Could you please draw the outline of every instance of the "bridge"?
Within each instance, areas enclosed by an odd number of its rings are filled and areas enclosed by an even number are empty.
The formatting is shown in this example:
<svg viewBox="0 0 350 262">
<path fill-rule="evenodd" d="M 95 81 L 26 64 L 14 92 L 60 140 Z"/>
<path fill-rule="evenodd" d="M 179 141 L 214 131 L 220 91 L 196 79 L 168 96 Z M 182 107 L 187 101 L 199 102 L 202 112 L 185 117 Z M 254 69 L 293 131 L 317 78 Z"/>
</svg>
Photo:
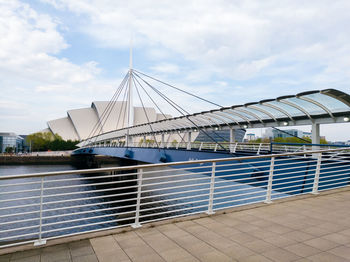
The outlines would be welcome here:
<svg viewBox="0 0 350 262">
<path fill-rule="evenodd" d="M 326 204 L 342 209 L 348 201 L 348 191 L 350 179 L 350 147 L 320 144 L 320 125 L 325 124 L 350 122 L 350 95 L 334 89 L 312 91 L 239 105 L 224 107 L 182 90 L 186 94 L 216 106 L 213 110 L 196 113 L 190 113 L 154 87 L 146 77 L 171 88 L 175 87 L 131 68 L 88 137 L 79 144 L 80 148 L 71 153 L 75 156 L 106 155 L 148 163 L 132 166 L 63 171 L 0 177 L 0 248 L 6 253 L 35 246 L 50 245 L 63 241 L 107 235 L 125 230 L 136 230 L 132 233 L 115 237 L 117 241 L 124 236 L 133 236 L 131 241 L 136 241 L 143 231 L 137 228 L 190 217 L 207 216 L 233 211 L 243 207 L 248 209 L 302 196 L 315 196 L 339 189 L 344 190 L 339 196 L 327 198 Z M 312 125 L 312 144 L 294 144 L 263 143 L 257 144 L 248 144 L 235 141 L 235 133 L 248 128 L 256 128 Z M 179 112 L 179 116 L 171 117 L 163 112 L 153 98 L 149 97 L 164 118 L 133 126 L 132 92 L 136 90 L 144 111 L 144 118 L 150 120 L 139 91 L 146 90 L 146 86 L 153 90 L 170 105 Z M 279 220 L 267 221 L 269 216 L 257 215 L 256 225 L 245 225 L 238 223 L 243 231 L 235 233 L 245 233 L 249 230 L 259 243 L 246 249 L 231 243 L 248 235 L 231 236 L 230 246 L 225 246 L 225 239 L 220 242 L 226 249 L 216 246 L 222 259 L 238 258 L 243 249 L 253 256 L 252 250 L 263 253 L 263 248 L 269 245 L 260 241 L 268 234 L 258 228 Z M 344 216 L 338 215 L 343 222 L 334 227 L 331 220 L 319 219 L 302 226 L 310 226 L 309 234 L 316 237 L 324 227 L 334 230 L 329 232 L 340 234 L 329 238 L 344 241 L 349 234 L 349 224 Z M 128 126 L 103 133 L 103 125 L 108 118 L 119 96 L 124 93 L 128 101 L 118 117 L 128 120 Z M 137 261 L 139 252 L 126 247 L 122 253 L 109 236 L 103 239 L 90 240 L 95 251 L 91 255 L 103 260 L 103 245 L 108 242 L 113 247 L 106 247 L 112 255 L 118 250 L 120 258 L 127 253 L 129 260 Z M 300 230 L 291 220 L 298 217 L 300 223 L 304 218 L 295 207 L 286 220 L 290 222 L 279 226 L 273 225 L 272 233 L 285 232 L 288 228 Z M 219 237 L 192 229 L 192 234 L 213 245 Z M 320 251 L 301 246 L 319 257 L 326 241 L 310 239 L 310 244 Z M 287 250 L 274 251 L 261 257 L 279 262 Z M 165 261 L 171 261 L 173 257 L 167 255 L 149 240 L 149 244 Z M 291 260 L 299 258 L 300 248 L 296 246 L 289 249 L 296 254 Z M 217 139 L 223 134 L 218 131 L 229 132 L 229 141 Z M 199 134 L 205 135 L 209 141 L 197 141 L 193 138 Z M 198 252 L 193 251 L 194 260 L 206 261 Z M 280 244 L 272 239 L 277 236 L 269 234 L 275 248 Z M 208 218 L 198 223 L 204 225 L 213 219 Z M 330 208 L 319 209 L 318 213 L 336 209 Z M 299 239 L 300 234 L 292 233 L 290 237 Z M 224 227 L 216 230 L 222 233 L 229 229 Z M 44 252 L 39 251 L 39 257 L 43 258 Z M 344 196 L 347 202 L 339 204 Z M 226 215 L 218 221 L 227 221 Z M 287 204 L 281 210 L 286 210 L 290 208 Z M 310 200 L 300 204 L 305 207 Z M 253 211 L 244 214 L 257 214 Z"/>
<path fill-rule="evenodd" d="M 312 125 L 312 149 L 318 150 L 320 142 L 320 125 L 324 124 L 345 123 L 350 121 L 350 95 L 335 89 L 330 89 L 311 91 L 248 103 L 243 105 L 223 106 L 181 89 L 132 68 L 132 62 L 130 62 L 130 69 L 126 75 L 99 119 L 92 128 L 89 136 L 77 145 L 82 148 L 74 151 L 72 155 L 94 155 L 99 154 L 151 163 L 182 161 L 193 159 L 205 159 L 237 156 L 241 150 L 245 151 L 250 146 L 235 142 L 237 132 L 250 128 L 264 128 L 268 127 L 275 128 L 282 127 Z M 184 95 L 192 96 L 217 108 L 212 110 L 195 113 L 191 113 L 164 93 L 156 84 L 179 91 Z M 120 119 L 127 120 L 127 126 L 103 133 L 103 127 L 106 122 L 110 122 L 110 116 L 117 101 L 122 96 L 127 98 L 115 121 L 118 125 Z M 134 125 L 134 119 L 133 94 L 135 90 L 143 111 L 145 123 Z M 163 117 L 160 121 L 150 121 L 151 117 L 146 107 L 143 97 L 148 97 Z M 162 100 L 170 107 L 180 115 L 172 118 L 159 105 L 158 100 Z M 206 142 L 199 142 L 194 139 L 199 135 L 207 137 Z M 257 149 L 258 153 L 268 152 L 263 148 L 267 146 L 262 144 Z M 225 139 L 220 132 L 230 133 Z M 158 96 L 151 97 L 151 90 Z"/>
</svg>

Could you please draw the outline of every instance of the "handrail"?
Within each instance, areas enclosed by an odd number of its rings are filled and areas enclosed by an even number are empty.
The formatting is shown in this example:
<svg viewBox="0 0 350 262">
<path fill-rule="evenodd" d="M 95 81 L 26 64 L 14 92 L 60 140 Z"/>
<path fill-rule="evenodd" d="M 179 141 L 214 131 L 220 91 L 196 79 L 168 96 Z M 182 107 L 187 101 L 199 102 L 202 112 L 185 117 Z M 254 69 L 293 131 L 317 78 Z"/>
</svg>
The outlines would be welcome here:
<svg viewBox="0 0 350 262">
<path fill-rule="evenodd" d="M 37 245 L 44 245 L 46 241 L 63 237 L 129 226 L 136 228 L 150 222 L 203 213 L 211 215 L 217 210 L 257 203 L 270 203 L 277 199 L 311 193 L 316 195 L 320 191 L 349 186 L 350 172 L 350 148 L 334 149 L 240 157 L 186 161 L 173 163 L 147 164 L 134 166 L 51 172 L 0 177 L 2 186 L 0 206 L 0 248 L 30 243 Z M 56 174 L 60 178 L 46 179 Z M 79 174 L 72 176 L 59 176 L 68 174 Z M 90 177 L 83 174 L 96 173 Z M 120 173 L 114 171 L 129 171 Z"/>
<path fill-rule="evenodd" d="M 131 170 L 144 168 L 157 167 L 176 166 L 180 165 L 197 164 L 217 162 L 224 162 L 233 161 L 240 160 L 238 161 L 246 160 L 261 159 L 275 157 L 279 157 L 299 155 L 304 155 L 306 152 L 294 152 L 292 153 L 287 153 L 271 154 L 263 155 L 247 156 L 239 157 L 223 158 L 213 159 L 197 160 L 174 162 L 165 163 L 149 164 L 138 165 L 123 167 L 113 167 L 105 168 L 85 169 L 77 170 L 59 171 L 47 172 L 27 174 L 16 175 L 10 176 L 0 176 L 0 180 L 26 178 L 35 177 L 52 176 L 72 174 L 91 173 L 102 172 Z M 330 152 L 335 152 L 340 150 L 338 147 L 337 149 L 319 150 L 307 151 L 307 154 L 312 154 Z M 340 148 L 343 150 L 349 150 L 349 148 Z"/>
</svg>

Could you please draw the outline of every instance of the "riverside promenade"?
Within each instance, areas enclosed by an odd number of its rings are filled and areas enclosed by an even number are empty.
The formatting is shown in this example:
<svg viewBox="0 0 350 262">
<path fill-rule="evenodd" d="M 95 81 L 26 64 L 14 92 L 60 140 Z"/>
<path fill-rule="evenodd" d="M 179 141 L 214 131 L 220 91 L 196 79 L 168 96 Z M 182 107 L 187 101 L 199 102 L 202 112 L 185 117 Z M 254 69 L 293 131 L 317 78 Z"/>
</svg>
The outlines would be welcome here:
<svg viewBox="0 0 350 262">
<path fill-rule="evenodd" d="M 86 262 L 104 262 L 113 261 L 117 262 L 138 261 L 152 262 L 161 261 L 211 261 L 215 262 L 228 261 L 262 262 L 269 261 L 281 262 L 288 261 L 303 261 L 328 262 L 350 261 L 350 187 L 323 192 L 316 196 L 310 195 L 291 198 L 269 204 L 263 204 L 248 206 L 241 210 L 233 209 L 210 216 L 202 217 L 185 217 L 183 221 L 171 220 L 157 224 L 145 225 L 137 230 L 123 231 L 103 236 L 92 236 L 88 239 L 58 244 L 46 247 L 0 255 L 0 261 L 35 262 L 63 261 Z"/>
</svg>

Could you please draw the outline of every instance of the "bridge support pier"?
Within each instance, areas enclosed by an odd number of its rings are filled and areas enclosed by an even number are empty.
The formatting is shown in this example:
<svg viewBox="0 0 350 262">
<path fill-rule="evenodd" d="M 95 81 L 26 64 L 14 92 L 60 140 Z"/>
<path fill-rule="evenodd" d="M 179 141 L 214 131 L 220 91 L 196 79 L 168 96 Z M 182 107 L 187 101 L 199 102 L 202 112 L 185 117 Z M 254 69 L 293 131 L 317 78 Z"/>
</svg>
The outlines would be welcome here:
<svg viewBox="0 0 350 262">
<path fill-rule="evenodd" d="M 313 123 L 312 126 L 312 144 L 320 144 L 320 124 Z M 319 150 L 319 146 L 312 146 L 312 150 Z"/>
</svg>

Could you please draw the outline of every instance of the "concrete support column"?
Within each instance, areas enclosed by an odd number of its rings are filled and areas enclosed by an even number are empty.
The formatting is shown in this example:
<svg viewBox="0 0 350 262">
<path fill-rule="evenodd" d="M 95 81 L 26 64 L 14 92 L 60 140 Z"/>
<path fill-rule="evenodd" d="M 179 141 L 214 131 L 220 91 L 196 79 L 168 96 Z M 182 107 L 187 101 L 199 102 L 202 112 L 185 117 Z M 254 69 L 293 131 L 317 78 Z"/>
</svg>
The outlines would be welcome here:
<svg viewBox="0 0 350 262">
<path fill-rule="evenodd" d="M 320 124 L 313 123 L 312 126 L 312 144 L 320 144 Z M 313 145 L 312 150 L 319 150 L 319 146 L 314 146 Z"/>
<path fill-rule="evenodd" d="M 187 150 L 191 150 L 191 132 L 188 132 L 187 138 L 188 136 L 187 146 Z"/>
<path fill-rule="evenodd" d="M 229 144 L 230 153 L 234 152 L 233 151 L 233 145 L 234 147 L 233 143 L 235 142 L 235 129 L 231 128 L 230 129 L 230 146 Z"/>
</svg>

